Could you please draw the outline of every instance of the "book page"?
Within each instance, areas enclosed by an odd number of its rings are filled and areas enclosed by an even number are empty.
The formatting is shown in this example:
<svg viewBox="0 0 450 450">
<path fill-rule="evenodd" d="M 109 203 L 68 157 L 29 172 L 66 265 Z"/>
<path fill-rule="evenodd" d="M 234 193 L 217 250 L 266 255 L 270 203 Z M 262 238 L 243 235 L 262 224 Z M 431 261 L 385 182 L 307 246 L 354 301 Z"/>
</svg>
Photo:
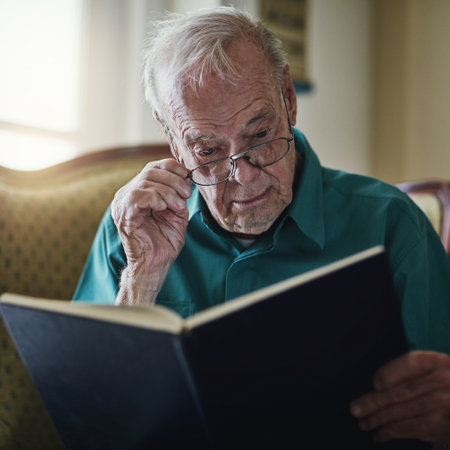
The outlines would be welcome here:
<svg viewBox="0 0 450 450">
<path fill-rule="evenodd" d="M 17 305 L 21 307 L 51 311 L 57 314 L 64 314 L 88 318 L 91 319 L 115 323 L 176 333 L 180 332 L 182 328 L 183 319 L 176 313 L 166 308 L 157 305 L 153 306 L 122 306 L 93 304 L 60 300 L 55 300 L 41 299 L 9 293 L 5 293 L 0 296 L 1 303 Z"/>
</svg>

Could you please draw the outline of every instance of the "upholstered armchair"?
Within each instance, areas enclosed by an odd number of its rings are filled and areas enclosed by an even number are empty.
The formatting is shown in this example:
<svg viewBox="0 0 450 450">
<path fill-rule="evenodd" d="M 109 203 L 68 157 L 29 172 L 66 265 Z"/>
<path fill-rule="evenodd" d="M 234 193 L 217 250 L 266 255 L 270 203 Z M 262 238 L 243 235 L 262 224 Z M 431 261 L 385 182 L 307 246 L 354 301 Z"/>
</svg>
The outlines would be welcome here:
<svg viewBox="0 0 450 450">
<path fill-rule="evenodd" d="M 148 161 L 170 156 L 168 145 L 158 145 L 115 149 L 89 154 L 50 168 L 35 172 L 19 172 L 0 167 L 0 292 L 11 292 L 46 298 L 70 299 L 75 289 L 100 220 L 117 189 L 128 181 L 143 168 Z M 50 450 L 62 448 L 62 444 L 31 380 L 19 357 L 2 321 L 0 319 L 0 450 L 28 449 L 33 450 Z"/>
<path fill-rule="evenodd" d="M 117 189 L 124 184 L 142 169 L 148 161 L 170 156 L 168 145 L 158 145 L 115 149 L 82 156 L 66 163 L 36 172 L 18 172 L 0 167 L 0 292 L 10 292 L 46 298 L 70 299 L 75 289 L 100 220 Z M 50 450 L 63 448 L 61 441 L 31 380 L 0 318 L 0 450 Z M 433 220 L 432 214 L 428 211 L 450 255 L 450 197 L 448 183 L 426 185 L 425 195 L 438 198 L 438 218 Z M 398 186 L 409 194 L 418 193 L 419 187 L 407 184 Z"/>
</svg>

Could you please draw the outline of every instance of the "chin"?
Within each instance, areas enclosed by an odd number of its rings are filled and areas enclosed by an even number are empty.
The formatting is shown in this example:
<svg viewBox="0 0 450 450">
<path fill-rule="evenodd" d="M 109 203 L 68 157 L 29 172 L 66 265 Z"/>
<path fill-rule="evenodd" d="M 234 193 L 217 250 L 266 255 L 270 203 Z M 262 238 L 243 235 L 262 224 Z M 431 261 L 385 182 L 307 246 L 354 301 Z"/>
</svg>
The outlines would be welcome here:
<svg viewBox="0 0 450 450">
<path fill-rule="evenodd" d="M 223 227 L 228 231 L 234 233 L 240 234 L 253 235 L 257 236 L 267 231 L 277 219 L 278 215 L 275 218 L 271 217 L 267 217 L 245 218 L 245 220 L 239 220 L 239 218 L 232 223 L 226 223 Z"/>
<path fill-rule="evenodd" d="M 273 205 L 260 205 L 250 207 L 244 211 L 233 211 L 229 214 L 215 217 L 216 220 L 222 228 L 229 232 L 233 233 L 251 235 L 259 235 L 267 231 L 280 216 L 288 204 L 279 201 L 275 208 Z"/>
</svg>

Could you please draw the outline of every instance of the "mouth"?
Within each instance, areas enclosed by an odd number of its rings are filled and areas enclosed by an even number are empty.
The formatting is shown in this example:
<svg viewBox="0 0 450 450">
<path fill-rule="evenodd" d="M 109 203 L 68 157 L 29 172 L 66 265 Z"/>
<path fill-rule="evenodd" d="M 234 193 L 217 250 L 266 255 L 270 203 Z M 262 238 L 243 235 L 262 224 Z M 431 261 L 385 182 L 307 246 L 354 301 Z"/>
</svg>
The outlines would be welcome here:
<svg viewBox="0 0 450 450">
<path fill-rule="evenodd" d="M 234 200 L 233 203 L 236 207 L 241 209 L 251 207 L 266 202 L 270 195 L 270 189 L 272 188 L 268 187 L 263 193 L 246 199 L 238 200 Z"/>
</svg>

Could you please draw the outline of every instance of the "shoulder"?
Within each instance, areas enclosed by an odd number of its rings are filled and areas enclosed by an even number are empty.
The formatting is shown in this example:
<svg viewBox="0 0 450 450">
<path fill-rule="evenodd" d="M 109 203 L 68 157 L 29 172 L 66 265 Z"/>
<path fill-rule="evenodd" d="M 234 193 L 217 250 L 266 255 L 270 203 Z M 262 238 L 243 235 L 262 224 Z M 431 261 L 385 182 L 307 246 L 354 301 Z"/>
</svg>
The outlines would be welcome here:
<svg viewBox="0 0 450 450">
<path fill-rule="evenodd" d="M 323 204 L 325 228 L 335 230 L 343 226 L 345 232 L 349 230 L 357 230 L 358 236 L 371 236 L 373 240 L 386 246 L 400 244 L 403 249 L 412 248 L 434 230 L 423 212 L 408 196 L 395 186 L 371 177 L 328 168 L 323 166 L 305 138 L 300 132 L 296 132 L 296 149 L 304 155 L 305 161 L 302 184 L 299 189 L 298 197 L 306 192 L 307 196 L 315 196 L 314 209 Z M 304 204 L 306 194 L 301 198 Z M 338 221 L 341 225 L 337 226 Z"/>
<path fill-rule="evenodd" d="M 343 208 L 350 210 L 365 221 L 367 228 L 377 229 L 383 233 L 386 246 L 401 242 L 403 250 L 401 253 L 406 252 L 420 243 L 426 240 L 428 235 L 434 233 L 432 226 L 423 212 L 408 196 L 395 186 L 371 177 L 347 173 L 330 169 L 322 168 L 324 197 L 332 198 Z"/>
<path fill-rule="evenodd" d="M 377 179 L 367 176 L 348 173 L 343 171 L 335 170 L 323 167 L 322 170 L 323 183 L 324 189 L 331 191 L 338 195 L 364 200 L 371 200 L 383 202 L 397 202 L 409 205 L 410 201 L 408 197 L 395 186 L 389 184 Z"/>
<path fill-rule="evenodd" d="M 423 213 L 417 205 L 403 192 L 398 187 L 368 176 L 353 174 L 326 168 L 322 168 L 323 180 L 323 186 L 325 191 L 336 196 L 365 205 L 368 208 L 376 208 L 374 211 L 378 213 L 384 211 L 389 214 L 404 215 L 406 219 L 413 223 L 420 224 L 426 219 Z"/>
<path fill-rule="evenodd" d="M 305 158 L 305 164 L 302 177 L 304 178 L 303 184 L 311 184 L 314 190 L 322 189 L 325 201 L 330 198 L 335 202 L 340 203 L 340 200 L 350 205 L 356 206 L 359 204 L 363 206 L 368 203 L 372 205 L 376 204 L 380 207 L 388 207 L 391 205 L 396 204 L 406 212 L 413 215 L 416 208 L 412 201 L 401 191 L 397 187 L 371 177 L 328 168 L 322 165 L 317 155 L 311 147 L 305 136 L 295 128 L 294 130 L 296 149 Z"/>
</svg>

